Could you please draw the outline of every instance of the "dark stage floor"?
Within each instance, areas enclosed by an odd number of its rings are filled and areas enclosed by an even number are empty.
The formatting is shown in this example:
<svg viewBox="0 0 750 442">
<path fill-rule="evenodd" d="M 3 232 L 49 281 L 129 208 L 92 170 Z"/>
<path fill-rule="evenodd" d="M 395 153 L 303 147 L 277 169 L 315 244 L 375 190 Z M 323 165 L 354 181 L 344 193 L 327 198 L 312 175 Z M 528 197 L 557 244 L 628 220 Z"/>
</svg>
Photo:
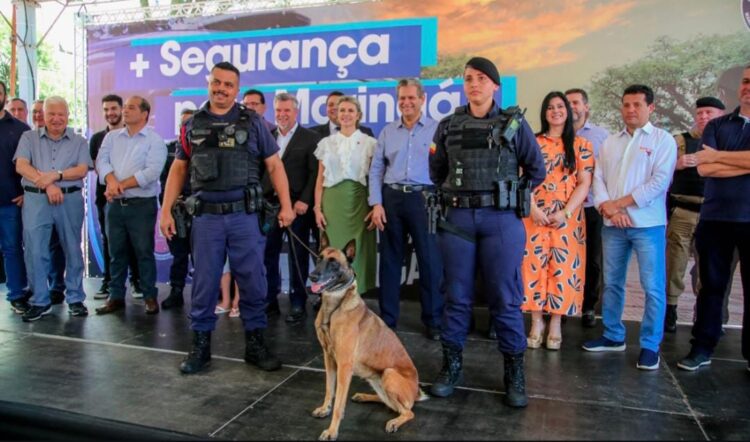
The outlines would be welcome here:
<svg viewBox="0 0 750 442">
<path fill-rule="evenodd" d="M 191 343 L 186 309 L 145 316 L 142 301 L 128 299 L 128 309 L 116 315 L 69 318 L 65 306 L 54 306 L 52 315 L 32 324 L 25 323 L 4 304 L 0 316 L 0 399 L 22 408 L 40 406 L 50 414 L 62 409 L 85 425 L 93 418 L 102 429 L 130 423 L 140 428 L 160 429 L 152 438 L 183 437 L 266 440 L 316 439 L 330 420 L 312 418 L 309 413 L 322 402 L 325 388 L 320 348 L 315 337 L 312 316 L 303 325 L 287 326 L 282 317 L 272 319 L 266 337 L 284 363 L 284 369 L 267 374 L 243 363 L 244 336 L 240 319 L 222 316 L 213 337 L 213 361 L 210 370 L 194 376 L 180 376 L 177 366 Z M 348 403 L 339 436 L 339 440 L 614 439 L 750 439 L 750 372 L 740 354 L 740 330 L 730 328 L 718 348 L 712 366 L 695 373 L 680 372 L 674 363 L 689 350 L 690 327 L 684 325 L 664 340 L 661 369 L 651 373 L 635 369 L 638 352 L 638 322 L 628 322 L 628 349 L 625 353 L 597 354 L 580 351 L 581 341 L 598 336 L 602 329 L 583 330 L 577 318 L 566 321 L 562 351 L 527 350 L 526 367 L 529 408 L 519 411 L 503 406 L 502 359 L 493 342 L 484 338 L 487 311 L 477 308 L 477 331 L 471 334 L 464 354 L 466 382 L 450 399 L 432 399 L 415 405 L 416 418 L 391 435 L 384 432 L 385 422 L 395 416 L 382 405 Z M 421 333 L 418 304 L 404 302 L 399 335 L 415 362 L 423 382 L 430 382 L 441 368 L 440 343 L 427 340 Z M 87 291 L 94 294 L 99 280 L 86 280 Z M 351 393 L 369 389 L 359 380 L 352 385 Z M 103 302 L 88 300 L 90 312 Z M 161 298 L 167 295 L 168 287 L 161 286 Z M 281 311 L 287 310 L 284 296 Z"/>
</svg>

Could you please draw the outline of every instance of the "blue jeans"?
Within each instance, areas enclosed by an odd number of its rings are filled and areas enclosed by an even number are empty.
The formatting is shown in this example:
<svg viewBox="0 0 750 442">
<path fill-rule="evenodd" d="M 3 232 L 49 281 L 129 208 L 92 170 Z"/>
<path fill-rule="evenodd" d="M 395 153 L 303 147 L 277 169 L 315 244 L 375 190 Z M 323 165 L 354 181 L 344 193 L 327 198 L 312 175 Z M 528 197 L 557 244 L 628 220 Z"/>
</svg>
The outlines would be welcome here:
<svg viewBox="0 0 750 442">
<path fill-rule="evenodd" d="M 666 305 L 666 241 L 665 226 L 660 226 L 645 228 L 627 228 L 623 229 L 605 226 L 602 230 L 603 256 L 603 274 L 604 286 L 602 310 L 605 338 L 619 342 L 625 340 L 625 328 L 621 318 L 625 302 L 625 289 L 628 265 L 632 251 L 635 250 L 638 261 L 640 282 L 645 294 L 644 314 L 641 327 L 640 340 L 641 348 L 658 352 L 663 336 L 663 327 Z"/>
<path fill-rule="evenodd" d="M 0 250 L 3 255 L 3 259 L 6 277 L 7 293 L 7 300 L 11 301 L 23 298 L 24 295 L 23 290 L 27 285 L 27 278 L 22 245 L 22 225 L 21 208 L 13 204 L 0 206 Z"/>
</svg>

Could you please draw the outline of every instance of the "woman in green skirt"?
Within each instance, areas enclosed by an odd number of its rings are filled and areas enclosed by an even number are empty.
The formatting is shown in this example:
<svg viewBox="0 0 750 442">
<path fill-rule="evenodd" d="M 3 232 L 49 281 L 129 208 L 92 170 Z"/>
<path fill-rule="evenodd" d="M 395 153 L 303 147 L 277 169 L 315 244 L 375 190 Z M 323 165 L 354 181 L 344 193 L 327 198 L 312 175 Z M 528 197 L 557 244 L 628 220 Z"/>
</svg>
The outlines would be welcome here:
<svg viewBox="0 0 750 442">
<path fill-rule="evenodd" d="M 371 161 L 377 140 L 357 130 L 362 114 L 360 104 L 354 97 L 344 96 L 337 102 L 340 131 L 321 140 L 314 154 L 319 161 L 319 168 L 315 190 L 315 204 L 313 208 L 318 227 L 327 233 L 332 247 L 342 248 L 353 238 L 356 242 L 356 255 L 353 265 L 356 275 L 358 292 L 362 294 L 375 287 L 376 277 L 376 238 L 374 230 L 368 230 L 365 219 L 370 210 L 368 203 L 367 178 Z"/>
</svg>

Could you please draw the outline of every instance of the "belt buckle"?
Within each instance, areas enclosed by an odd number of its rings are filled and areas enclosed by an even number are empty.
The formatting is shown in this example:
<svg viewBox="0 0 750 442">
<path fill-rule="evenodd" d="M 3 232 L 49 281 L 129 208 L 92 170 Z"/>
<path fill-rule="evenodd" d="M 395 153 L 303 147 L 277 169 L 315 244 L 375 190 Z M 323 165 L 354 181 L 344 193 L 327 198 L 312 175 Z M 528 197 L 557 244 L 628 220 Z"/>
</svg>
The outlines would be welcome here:
<svg viewBox="0 0 750 442">
<path fill-rule="evenodd" d="M 120 206 L 125 207 L 129 205 L 127 201 L 127 198 L 122 198 L 117 200 L 119 202 Z"/>
<path fill-rule="evenodd" d="M 413 191 L 413 186 L 407 184 L 402 186 L 402 192 L 405 193 L 409 193 Z"/>
</svg>

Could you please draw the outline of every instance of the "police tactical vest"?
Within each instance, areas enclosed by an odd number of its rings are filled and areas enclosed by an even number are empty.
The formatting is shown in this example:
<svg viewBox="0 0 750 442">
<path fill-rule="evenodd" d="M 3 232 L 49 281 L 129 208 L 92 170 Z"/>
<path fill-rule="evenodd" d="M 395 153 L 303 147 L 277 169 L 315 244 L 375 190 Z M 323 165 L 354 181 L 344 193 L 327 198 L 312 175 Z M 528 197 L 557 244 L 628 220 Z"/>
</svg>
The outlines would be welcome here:
<svg viewBox="0 0 750 442">
<path fill-rule="evenodd" d="M 514 110 L 513 107 L 495 117 L 486 119 L 479 119 L 468 114 L 466 105 L 457 108 L 448 125 L 445 143 L 449 161 L 449 174 L 442 187 L 445 191 L 454 192 L 462 191 L 471 192 L 479 192 L 492 191 L 497 188 L 497 181 L 519 181 L 518 166 L 515 145 L 506 142 L 500 135 L 504 132 Z"/>
<path fill-rule="evenodd" d="M 700 196 L 704 196 L 704 187 L 705 179 L 699 175 L 696 167 L 691 167 L 680 170 L 675 170 L 673 181 L 670 191 L 671 194 L 679 195 Z M 685 141 L 685 154 L 693 154 L 697 152 L 701 145 L 701 139 L 692 137 L 688 132 L 682 134 Z"/>
<path fill-rule="evenodd" d="M 257 184 L 260 180 L 260 157 L 251 154 L 248 148 L 251 120 L 255 112 L 241 107 L 238 121 L 231 123 L 212 120 L 205 111 L 194 114 L 192 127 L 188 134 L 188 139 L 191 145 L 190 166 L 191 186 L 193 191 L 225 191 L 241 188 L 251 184 Z"/>
</svg>

